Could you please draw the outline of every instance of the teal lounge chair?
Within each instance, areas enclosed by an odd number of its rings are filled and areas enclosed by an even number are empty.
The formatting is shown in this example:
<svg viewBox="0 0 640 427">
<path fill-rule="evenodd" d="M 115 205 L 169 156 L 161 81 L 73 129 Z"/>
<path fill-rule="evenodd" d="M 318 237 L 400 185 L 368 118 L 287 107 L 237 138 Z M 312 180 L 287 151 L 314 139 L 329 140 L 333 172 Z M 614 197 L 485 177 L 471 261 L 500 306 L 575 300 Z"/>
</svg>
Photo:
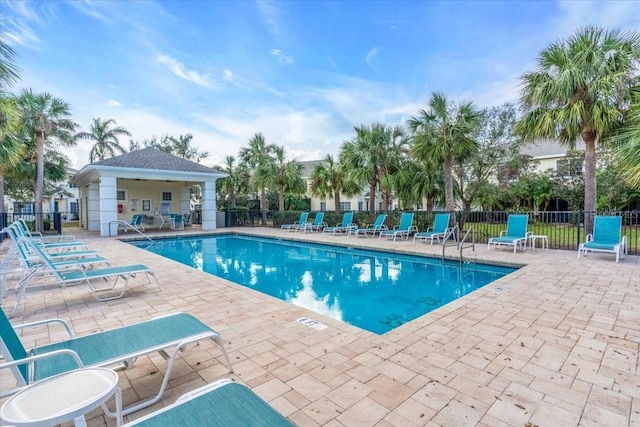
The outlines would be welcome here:
<svg viewBox="0 0 640 427">
<path fill-rule="evenodd" d="M 404 212 L 401 216 L 399 225 L 392 230 L 385 230 L 380 233 L 379 238 L 381 239 L 383 236 L 391 238 L 395 241 L 398 236 L 405 240 L 409 238 L 409 235 L 413 232 L 417 232 L 416 226 L 413 226 L 414 213 L 410 212 Z"/>
<path fill-rule="evenodd" d="M 281 229 L 289 231 L 296 231 L 299 229 L 303 229 L 303 228 L 307 223 L 309 212 L 302 212 L 300 215 L 299 220 L 294 222 L 293 224 L 282 224 Z"/>
<path fill-rule="evenodd" d="M 154 278 L 159 290 L 161 288 L 152 270 L 142 264 L 120 266 L 85 270 L 77 261 L 68 263 L 63 266 L 59 266 L 48 258 L 45 252 L 37 245 L 30 246 L 42 261 L 42 265 L 31 270 L 28 275 L 19 282 L 16 287 L 17 295 L 11 314 L 12 317 L 22 299 L 26 296 L 27 289 L 35 283 L 40 286 L 53 285 L 66 286 L 87 283 L 97 300 L 104 301 L 121 298 L 124 294 L 127 288 L 129 280 L 139 273 L 145 273 L 150 284 L 150 278 Z M 117 294 L 102 298 L 101 293 L 115 288 L 121 278 L 124 282 L 121 291 Z M 96 279 L 105 280 L 109 278 L 115 278 L 114 282 L 106 287 L 98 288 L 93 284 Z"/>
<path fill-rule="evenodd" d="M 344 212 L 342 222 L 334 226 L 330 227 L 326 227 L 323 229 L 323 233 L 331 233 L 332 235 L 341 234 L 347 234 L 352 229 L 357 228 L 357 225 L 352 223 L 354 214 L 353 212 Z"/>
<path fill-rule="evenodd" d="M 282 427 L 293 427 L 292 423 L 247 387 L 227 379 L 222 379 L 187 393 L 178 398 L 176 402 L 124 425 L 123 427 L 153 427 L 176 426 L 186 427 L 219 426 Z"/>
<path fill-rule="evenodd" d="M 43 266 L 43 255 L 50 262 L 57 267 L 63 267 L 69 265 L 79 264 L 83 266 L 92 266 L 98 264 L 110 265 L 108 260 L 93 253 L 92 256 L 75 259 L 52 258 L 48 253 L 42 251 L 38 252 L 34 246 L 35 244 L 31 239 L 19 238 L 15 235 L 15 230 L 6 226 L 1 232 L 7 233 L 14 244 L 14 249 L 17 254 L 17 260 L 20 266 L 27 270 L 36 269 Z"/>
<path fill-rule="evenodd" d="M 26 221 L 24 218 L 20 218 L 12 224 L 21 227 L 24 232 L 28 237 L 45 242 L 50 242 L 76 240 L 75 236 L 66 234 L 51 235 L 45 236 L 39 232 L 30 230 Z"/>
<path fill-rule="evenodd" d="M 318 232 L 324 229 L 327 225 L 327 224 L 324 220 L 324 212 L 318 212 L 316 214 L 313 222 L 305 224 L 304 228 L 303 226 L 303 230 L 306 234 L 307 231 L 315 232 Z"/>
<path fill-rule="evenodd" d="M 615 253 L 617 262 L 626 255 L 626 236 L 622 236 L 622 217 L 618 216 L 596 216 L 594 220 L 594 227 L 593 234 L 587 235 L 585 242 L 579 245 L 578 252 L 578 259 L 581 253 L 586 256 L 588 251 L 595 252 Z"/>
<path fill-rule="evenodd" d="M 440 243 L 440 238 L 445 236 L 449 230 L 450 214 L 446 213 L 436 213 L 433 227 L 429 227 L 425 232 L 419 232 L 414 234 L 413 242 L 417 239 L 426 240 L 430 240 L 430 244 L 433 244 L 434 239 L 437 239 Z"/>
<path fill-rule="evenodd" d="M 78 337 L 74 335 L 65 321 L 61 319 L 50 319 L 23 325 L 12 326 L 4 313 L 0 309 L 0 328 L 2 332 L 0 339 L 0 354 L 5 358 L 0 365 L 0 369 L 10 368 L 19 386 L 22 387 L 52 376 L 82 367 L 130 368 L 138 358 L 157 352 L 166 360 L 167 366 L 158 393 L 150 399 L 125 408 L 122 414 L 126 415 L 154 404 L 160 400 L 166 388 L 177 354 L 186 350 L 188 346 L 209 339 L 213 340 L 222 351 L 230 372 L 234 372 L 220 334 L 189 314 L 183 313 L 173 314 L 109 330 Z M 29 350 L 25 349 L 16 331 L 24 328 L 52 324 L 61 324 L 70 336 L 62 341 L 39 346 Z M 0 397 L 8 396 L 20 390 L 20 388 L 1 393 Z M 115 416 L 114 412 L 108 415 Z"/>
<path fill-rule="evenodd" d="M 377 234 L 385 230 L 388 230 L 388 228 L 384 223 L 387 217 L 387 214 L 379 214 L 376 219 L 376 221 L 372 224 L 368 224 L 362 228 L 351 229 L 351 234 L 355 234 L 356 239 L 360 234 L 365 236 L 370 235 L 373 237 Z"/>
<path fill-rule="evenodd" d="M 502 245 L 514 247 L 514 254 L 516 252 L 518 245 L 522 245 L 523 252 L 525 250 L 528 236 L 527 228 L 528 226 L 528 215 L 518 214 L 510 214 L 508 218 L 506 231 L 502 231 L 499 237 L 493 237 L 489 239 L 487 249 L 489 250 L 493 244 L 493 247 Z"/>
<path fill-rule="evenodd" d="M 39 246 L 43 248 L 48 252 L 52 252 L 67 251 L 73 249 L 88 249 L 86 245 L 82 242 L 74 240 L 53 241 L 51 242 L 39 239 L 35 239 L 29 235 L 23 226 L 18 220 L 9 226 L 9 228 L 13 229 L 18 237 L 28 239 L 32 241 Z"/>
</svg>

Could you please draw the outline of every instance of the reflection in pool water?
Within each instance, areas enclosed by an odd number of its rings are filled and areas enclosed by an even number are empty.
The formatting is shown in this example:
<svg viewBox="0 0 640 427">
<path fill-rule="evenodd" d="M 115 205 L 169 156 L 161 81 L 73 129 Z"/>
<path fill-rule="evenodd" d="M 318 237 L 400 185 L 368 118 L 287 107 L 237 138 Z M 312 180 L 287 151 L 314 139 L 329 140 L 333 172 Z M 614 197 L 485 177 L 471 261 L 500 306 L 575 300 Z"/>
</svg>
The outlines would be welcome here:
<svg viewBox="0 0 640 427">
<path fill-rule="evenodd" d="M 160 240 L 146 249 L 163 256 L 330 317 L 376 333 L 382 334 L 462 296 L 513 271 L 513 268 L 474 264 L 460 265 L 456 262 L 443 262 L 439 259 L 303 243 L 282 240 L 230 235 L 221 236 Z"/>
</svg>

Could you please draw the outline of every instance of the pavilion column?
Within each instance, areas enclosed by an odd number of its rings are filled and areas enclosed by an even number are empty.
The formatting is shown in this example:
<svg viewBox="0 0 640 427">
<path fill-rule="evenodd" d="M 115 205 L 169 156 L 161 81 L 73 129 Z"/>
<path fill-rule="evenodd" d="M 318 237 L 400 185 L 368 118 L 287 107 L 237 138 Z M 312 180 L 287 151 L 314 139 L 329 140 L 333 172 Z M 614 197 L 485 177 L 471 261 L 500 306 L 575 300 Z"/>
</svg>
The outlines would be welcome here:
<svg viewBox="0 0 640 427">
<path fill-rule="evenodd" d="M 190 203 L 191 195 L 190 191 L 190 187 L 186 186 L 182 186 L 180 189 L 180 213 L 182 214 L 189 213 L 191 209 Z"/>
<path fill-rule="evenodd" d="M 87 205 L 85 208 L 87 211 L 87 229 L 90 231 L 100 231 L 100 198 L 99 183 L 88 183 L 87 198 Z"/>
<path fill-rule="evenodd" d="M 216 230 L 216 185 L 215 181 L 207 181 L 203 183 L 202 196 L 202 230 Z"/>
<path fill-rule="evenodd" d="M 117 177 L 108 177 L 102 176 L 100 179 L 99 191 L 100 219 L 100 235 L 103 236 L 117 235 L 117 223 L 114 222 L 118 220 L 117 211 Z"/>
</svg>

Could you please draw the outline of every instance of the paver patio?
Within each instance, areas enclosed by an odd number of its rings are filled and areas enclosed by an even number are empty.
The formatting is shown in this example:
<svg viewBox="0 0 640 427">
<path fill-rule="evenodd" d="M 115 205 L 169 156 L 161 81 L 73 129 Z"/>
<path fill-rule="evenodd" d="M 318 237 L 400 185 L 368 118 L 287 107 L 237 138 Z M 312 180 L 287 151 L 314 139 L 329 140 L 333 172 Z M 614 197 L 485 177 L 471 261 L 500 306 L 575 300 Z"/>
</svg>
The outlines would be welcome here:
<svg viewBox="0 0 640 427">
<path fill-rule="evenodd" d="M 485 245 L 477 245 L 475 253 L 465 250 L 466 258 L 525 265 L 517 271 L 462 298 L 381 336 L 370 333 L 174 262 L 117 240 L 76 229 L 69 231 L 115 264 L 142 263 L 154 269 L 163 290 L 146 284 L 144 277 L 133 280 L 123 299 L 98 303 L 86 286 L 32 290 L 12 321 L 16 324 L 53 317 L 64 318 L 80 335 L 178 311 L 191 313 L 222 334 L 236 372 L 229 375 L 218 347 L 207 342 L 188 350 L 176 364 L 163 402 L 127 417 L 132 420 L 175 400 L 180 394 L 220 378 L 229 377 L 247 385 L 299 426 L 535 426 L 640 426 L 640 257 L 630 256 L 616 264 L 611 254 L 593 254 L 579 260 L 573 251 L 541 250 L 513 253 L 511 249 L 487 250 Z M 439 256 L 442 249 L 439 245 L 315 234 L 285 233 L 278 229 L 242 228 L 219 230 L 268 236 Z M 125 404 L 155 393 L 165 364 L 159 355 L 139 360 L 133 368 L 119 372 Z M 30 329 L 22 336 L 27 347 L 63 337 L 61 328 Z M 90 426 L 116 425 L 98 409 L 88 415 Z M 330 326 L 321 332 L 295 321 L 306 316 Z M 5 371 L 0 378 L 3 390 L 12 387 L 12 378 Z M 10 292 L 4 308 L 12 307 L 15 295 Z M 448 254 L 455 255 L 455 248 L 448 248 Z"/>
</svg>

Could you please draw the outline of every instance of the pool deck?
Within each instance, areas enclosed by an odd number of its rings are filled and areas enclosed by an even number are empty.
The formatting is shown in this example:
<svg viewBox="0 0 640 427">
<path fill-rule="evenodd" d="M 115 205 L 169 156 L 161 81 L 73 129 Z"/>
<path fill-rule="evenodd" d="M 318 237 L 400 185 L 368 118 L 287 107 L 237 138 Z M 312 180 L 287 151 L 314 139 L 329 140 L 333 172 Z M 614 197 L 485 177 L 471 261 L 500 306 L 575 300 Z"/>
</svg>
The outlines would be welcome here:
<svg viewBox="0 0 640 427">
<path fill-rule="evenodd" d="M 380 336 L 342 323 L 185 266 L 111 238 L 104 238 L 77 228 L 69 231 L 116 265 L 142 263 L 154 269 L 163 290 L 136 277 L 122 299 L 104 302 L 95 301 L 87 286 L 31 289 L 13 320 L 15 324 L 56 317 L 69 321 L 78 336 L 179 311 L 191 313 L 222 334 L 236 373 L 228 373 L 220 350 L 210 341 L 188 349 L 177 362 L 162 402 L 126 417 L 131 420 L 176 400 L 179 395 L 220 378 L 230 378 L 247 385 L 298 426 L 603 426 L 640 426 L 640 256 L 628 256 L 618 264 L 612 254 L 592 254 L 579 260 L 575 251 L 541 250 L 513 253 L 511 247 L 488 251 L 485 244 L 465 251 L 465 257 L 481 261 L 525 265 L 519 270 L 460 299 Z M 442 247 L 426 243 L 297 233 L 261 228 L 233 228 L 220 231 L 440 256 Z M 132 369 L 119 371 L 125 404 L 154 394 L 165 362 L 156 355 L 139 359 Z M 63 338 L 61 328 L 27 330 L 22 338 L 27 347 Z M 89 426 L 116 425 L 97 408 L 88 417 Z M 319 331 L 296 321 L 305 316 L 329 326 Z M 11 387 L 12 380 L 5 369 L 0 378 L 3 390 Z M 12 307 L 16 295 L 10 291 L 4 309 Z M 16 279 L 9 277 L 8 284 L 11 289 Z M 196 228 L 175 234 L 198 232 Z M 457 254 L 453 246 L 447 254 Z"/>
</svg>

